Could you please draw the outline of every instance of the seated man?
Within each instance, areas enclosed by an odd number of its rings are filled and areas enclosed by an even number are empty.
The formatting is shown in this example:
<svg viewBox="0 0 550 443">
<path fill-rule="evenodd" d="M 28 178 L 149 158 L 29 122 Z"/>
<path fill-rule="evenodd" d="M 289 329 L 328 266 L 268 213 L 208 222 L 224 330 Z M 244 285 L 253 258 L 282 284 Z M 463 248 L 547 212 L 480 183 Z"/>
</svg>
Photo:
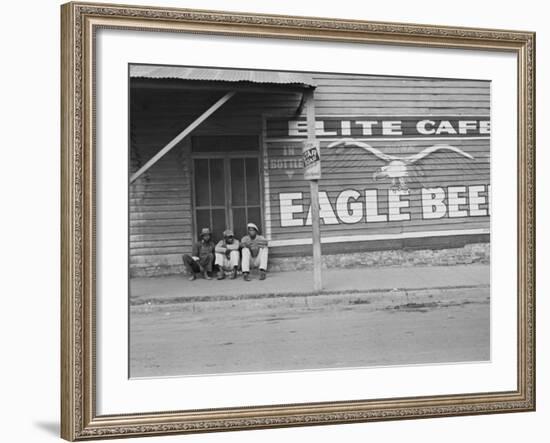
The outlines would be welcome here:
<svg viewBox="0 0 550 443">
<path fill-rule="evenodd" d="M 260 273 L 260 280 L 265 280 L 268 260 L 268 242 L 263 236 L 259 235 L 259 228 L 253 223 L 248 223 L 247 225 L 248 235 L 244 236 L 241 241 L 242 253 L 242 261 L 241 265 L 243 273 L 243 277 L 245 281 L 250 281 L 250 266 L 259 267 Z"/>
<path fill-rule="evenodd" d="M 221 280 L 225 278 L 225 270 L 232 270 L 231 279 L 236 279 L 240 256 L 239 249 L 239 241 L 234 238 L 234 233 L 230 230 L 226 230 L 223 234 L 224 238 L 218 242 L 215 248 L 215 263 L 219 268 L 217 279 Z"/>
<path fill-rule="evenodd" d="M 215 248 L 214 243 L 211 237 L 211 232 L 209 228 L 202 228 L 200 236 L 200 240 L 193 244 L 191 255 L 187 254 L 183 255 L 183 261 L 186 268 L 190 274 L 189 280 L 192 281 L 196 279 L 196 274 L 201 273 L 206 280 L 212 280 L 208 273 L 212 272 L 212 266 L 214 262 L 214 250 Z"/>
</svg>

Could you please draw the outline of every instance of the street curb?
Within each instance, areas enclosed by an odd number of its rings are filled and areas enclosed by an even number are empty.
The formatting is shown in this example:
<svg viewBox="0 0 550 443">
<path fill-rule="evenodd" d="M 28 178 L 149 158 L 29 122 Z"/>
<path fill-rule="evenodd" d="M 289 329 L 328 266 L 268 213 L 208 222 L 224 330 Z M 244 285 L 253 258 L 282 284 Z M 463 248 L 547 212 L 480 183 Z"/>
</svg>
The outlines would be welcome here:
<svg viewBox="0 0 550 443">
<path fill-rule="evenodd" d="M 403 288 L 398 287 L 393 288 L 352 289 L 332 291 L 324 290 L 317 292 L 313 291 L 303 292 L 278 292 L 226 295 L 211 295 L 176 297 L 151 297 L 147 298 L 145 297 L 129 301 L 130 306 L 155 305 L 192 303 L 203 302 L 230 301 L 253 300 L 261 299 L 280 298 L 317 297 L 317 296 L 340 295 L 369 294 L 405 293 L 435 290 L 436 291 L 487 288 L 491 286 L 488 284 L 472 285 L 438 286 Z"/>
</svg>

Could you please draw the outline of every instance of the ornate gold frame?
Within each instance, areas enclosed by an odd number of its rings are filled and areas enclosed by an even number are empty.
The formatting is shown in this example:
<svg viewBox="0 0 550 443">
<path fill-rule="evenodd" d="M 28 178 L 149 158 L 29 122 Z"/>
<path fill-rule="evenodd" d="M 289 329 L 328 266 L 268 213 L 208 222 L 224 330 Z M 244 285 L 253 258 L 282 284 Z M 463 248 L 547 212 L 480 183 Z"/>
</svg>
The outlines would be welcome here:
<svg viewBox="0 0 550 443">
<path fill-rule="evenodd" d="M 463 28 L 304 17 L 276 16 L 242 13 L 83 3 L 64 4 L 61 9 L 62 22 L 61 59 L 62 85 L 62 179 L 62 228 L 61 435 L 68 440 L 265 428 L 274 427 L 329 424 L 535 410 L 535 34 L 531 32 Z M 102 27 L 126 29 L 321 40 L 337 42 L 359 42 L 453 48 L 468 48 L 514 52 L 518 59 L 518 378 L 516 391 L 442 396 L 300 404 L 105 416 L 98 416 L 95 411 L 94 334 L 95 262 L 94 125 L 93 67 L 94 31 Z"/>
</svg>

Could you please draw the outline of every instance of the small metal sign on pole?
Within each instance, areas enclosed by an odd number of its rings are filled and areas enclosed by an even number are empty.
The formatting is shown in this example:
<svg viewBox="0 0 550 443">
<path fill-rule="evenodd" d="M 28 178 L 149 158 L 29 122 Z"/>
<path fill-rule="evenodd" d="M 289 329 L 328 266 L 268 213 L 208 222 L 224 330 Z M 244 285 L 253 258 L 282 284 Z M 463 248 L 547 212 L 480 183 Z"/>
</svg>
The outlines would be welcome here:
<svg viewBox="0 0 550 443">
<path fill-rule="evenodd" d="M 304 143 L 302 149 L 304 165 L 304 179 L 309 180 L 310 184 L 311 207 L 312 223 L 313 267 L 314 290 L 317 292 L 322 290 L 322 280 L 321 269 L 322 265 L 321 258 L 320 214 L 319 201 L 319 192 L 318 181 L 321 177 L 320 146 L 316 136 L 314 93 L 314 89 L 309 89 L 304 93 L 307 125 L 307 139 Z"/>
<path fill-rule="evenodd" d="M 302 148 L 302 152 L 304 165 L 304 180 L 319 180 L 321 177 L 320 148 L 320 143 L 316 140 L 306 140 L 303 144 Z"/>
</svg>

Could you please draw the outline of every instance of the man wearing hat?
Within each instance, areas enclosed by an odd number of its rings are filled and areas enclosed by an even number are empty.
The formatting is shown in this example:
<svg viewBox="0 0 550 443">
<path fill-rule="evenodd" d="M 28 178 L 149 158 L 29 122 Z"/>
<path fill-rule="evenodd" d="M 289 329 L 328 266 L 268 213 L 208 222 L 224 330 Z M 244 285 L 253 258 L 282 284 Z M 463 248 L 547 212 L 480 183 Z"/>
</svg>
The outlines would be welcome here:
<svg viewBox="0 0 550 443">
<path fill-rule="evenodd" d="M 237 271 L 239 263 L 240 254 L 239 253 L 239 242 L 236 238 L 235 240 L 233 231 L 229 230 L 223 231 L 223 239 L 216 244 L 215 251 L 215 263 L 219 268 L 217 279 L 221 280 L 225 278 L 225 270 L 232 270 L 231 279 L 235 279 L 237 275 Z"/>
<path fill-rule="evenodd" d="M 250 266 L 258 267 L 260 272 L 260 280 L 265 280 L 268 260 L 268 242 L 263 236 L 259 235 L 259 230 L 256 224 L 252 223 L 248 223 L 247 226 L 248 235 L 244 236 L 241 241 L 242 253 L 242 260 L 241 265 L 243 273 L 243 277 L 245 281 L 250 281 Z"/>
<path fill-rule="evenodd" d="M 200 235 L 200 240 L 193 244 L 191 255 L 187 254 L 183 255 L 183 261 L 186 268 L 190 274 L 189 280 L 195 280 L 197 273 L 201 273 L 206 280 L 212 280 L 208 273 L 212 272 L 212 266 L 214 262 L 214 252 L 215 246 L 211 236 L 211 232 L 209 228 L 202 228 Z"/>
</svg>

